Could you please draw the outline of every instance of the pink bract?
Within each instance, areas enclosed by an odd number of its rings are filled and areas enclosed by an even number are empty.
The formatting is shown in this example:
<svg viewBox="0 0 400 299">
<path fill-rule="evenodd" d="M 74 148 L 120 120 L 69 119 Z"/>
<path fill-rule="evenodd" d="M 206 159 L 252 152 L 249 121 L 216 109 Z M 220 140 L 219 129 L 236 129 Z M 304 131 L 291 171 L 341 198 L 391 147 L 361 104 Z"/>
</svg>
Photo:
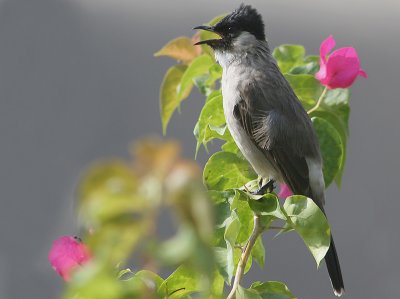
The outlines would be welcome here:
<svg viewBox="0 0 400 299">
<path fill-rule="evenodd" d="M 320 50 L 320 70 L 315 74 L 316 79 L 320 81 L 322 85 L 326 86 L 328 89 L 343 88 L 348 88 L 353 84 L 357 76 L 368 77 L 367 73 L 361 69 L 360 62 L 357 52 L 353 47 L 346 47 L 335 50 L 330 56 L 327 56 L 331 50 L 335 47 L 336 43 L 331 35 L 321 43 Z"/>
<path fill-rule="evenodd" d="M 293 194 L 289 187 L 288 186 L 288 185 L 282 183 L 281 185 L 280 183 L 280 192 L 278 193 L 278 197 L 284 199 L 285 199 L 290 196 L 293 195 Z"/>
<path fill-rule="evenodd" d="M 86 245 L 81 242 L 79 238 L 71 236 L 62 236 L 53 242 L 52 248 L 50 250 L 48 256 L 49 261 L 55 271 L 66 281 L 70 281 L 71 274 L 76 268 L 84 264 L 90 260 L 91 256 L 89 250 Z"/>
</svg>

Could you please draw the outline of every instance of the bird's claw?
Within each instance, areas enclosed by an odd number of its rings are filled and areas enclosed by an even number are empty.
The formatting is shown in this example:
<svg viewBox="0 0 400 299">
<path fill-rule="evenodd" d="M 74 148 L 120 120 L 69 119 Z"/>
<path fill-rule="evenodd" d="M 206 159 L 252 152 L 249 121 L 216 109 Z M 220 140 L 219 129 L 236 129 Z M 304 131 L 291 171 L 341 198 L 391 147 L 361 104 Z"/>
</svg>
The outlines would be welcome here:
<svg viewBox="0 0 400 299">
<path fill-rule="evenodd" d="M 252 193 L 254 195 L 263 195 L 268 192 L 269 193 L 274 192 L 272 191 L 276 188 L 275 183 L 276 182 L 272 179 L 271 179 L 264 185 L 260 186 L 260 188 Z"/>
</svg>

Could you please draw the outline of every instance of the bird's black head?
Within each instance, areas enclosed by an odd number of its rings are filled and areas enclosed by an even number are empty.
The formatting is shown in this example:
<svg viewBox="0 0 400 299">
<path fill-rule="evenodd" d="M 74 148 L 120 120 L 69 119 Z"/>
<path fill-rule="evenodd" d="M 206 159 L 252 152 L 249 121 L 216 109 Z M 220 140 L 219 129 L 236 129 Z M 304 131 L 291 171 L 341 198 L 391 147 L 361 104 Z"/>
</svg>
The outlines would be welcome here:
<svg viewBox="0 0 400 299">
<path fill-rule="evenodd" d="M 213 32 L 219 35 L 221 39 L 204 40 L 195 44 L 206 44 L 214 48 L 224 48 L 229 47 L 233 39 L 239 36 L 243 32 L 247 32 L 253 35 L 258 40 L 265 40 L 264 24 L 261 15 L 257 11 L 249 5 L 242 5 L 230 14 L 226 16 L 214 26 L 198 26 L 193 29 L 200 29 Z"/>
</svg>

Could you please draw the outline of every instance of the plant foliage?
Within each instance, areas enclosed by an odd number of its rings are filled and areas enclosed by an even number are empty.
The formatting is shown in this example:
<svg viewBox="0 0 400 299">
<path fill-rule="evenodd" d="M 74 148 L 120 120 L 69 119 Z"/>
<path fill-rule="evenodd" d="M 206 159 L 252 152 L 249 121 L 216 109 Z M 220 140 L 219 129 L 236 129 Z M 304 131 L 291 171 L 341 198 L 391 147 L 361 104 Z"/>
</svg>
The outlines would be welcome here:
<svg viewBox="0 0 400 299">
<path fill-rule="evenodd" d="M 132 148 L 132 161 L 115 160 L 99 162 L 90 167 L 83 175 L 78 189 L 78 210 L 86 233 L 84 239 L 92 250 L 95 257 L 92 262 L 78 271 L 66 288 L 64 298 L 88 299 L 159 298 L 190 298 L 195 294 L 196 298 L 225 298 L 240 267 L 246 272 L 256 263 L 263 268 L 266 257 L 262 235 L 274 222 L 285 223 L 281 232 L 294 231 L 301 237 L 318 265 L 324 257 L 330 245 L 330 230 L 325 216 L 310 198 L 298 195 L 290 196 L 282 204 L 274 192 L 259 196 L 250 194 L 258 187 L 257 177 L 248 163 L 241 156 L 227 128 L 223 112 L 223 101 L 219 82 L 222 75 L 222 69 L 215 61 L 210 50 L 206 46 L 198 47 L 193 46 L 194 41 L 209 38 L 209 31 L 191 37 L 180 37 L 167 43 L 155 56 L 168 56 L 179 62 L 166 72 L 160 91 L 160 104 L 162 127 L 165 134 L 172 116 L 195 87 L 205 97 L 204 105 L 197 120 L 193 122 L 197 151 L 217 139 L 222 141 L 221 149 L 211 155 L 202 173 L 194 163 L 180 158 L 178 145 L 173 142 L 162 143 L 156 140 L 145 140 Z M 323 170 L 326 186 L 334 182 L 340 186 L 345 164 L 348 133 L 349 105 L 350 92 L 346 89 L 325 90 L 313 76 L 319 70 L 318 56 L 306 56 L 304 47 L 299 45 L 281 45 L 274 50 L 273 54 L 286 78 L 307 110 L 315 106 L 320 97 L 324 96 L 322 104 L 310 114 L 320 143 L 323 159 Z M 285 284 L 276 281 L 254 282 L 249 289 L 239 285 L 234 290 L 236 298 L 272 298 L 295 299 Z M 177 220 L 175 235 L 164 241 L 159 235 L 158 220 L 160 213 L 165 213 L 168 208 Z M 132 270 L 126 268 L 133 253 L 142 263 L 136 263 Z M 156 273 L 165 268 L 175 270 L 164 279 Z M 210 22 L 215 24 L 219 17 Z M 249 253 L 244 261 L 245 251 Z"/>
</svg>

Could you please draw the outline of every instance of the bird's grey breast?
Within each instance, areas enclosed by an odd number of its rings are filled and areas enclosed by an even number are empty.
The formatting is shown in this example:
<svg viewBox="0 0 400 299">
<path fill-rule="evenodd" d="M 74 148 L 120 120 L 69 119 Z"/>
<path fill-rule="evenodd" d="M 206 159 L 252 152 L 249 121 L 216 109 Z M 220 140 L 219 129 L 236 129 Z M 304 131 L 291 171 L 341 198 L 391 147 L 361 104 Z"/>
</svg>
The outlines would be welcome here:
<svg viewBox="0 0 400 299">
<path fill-rule="evenodd" d="M 251 65 L 247 65 L 243 63 L 234 63 L 228 66 L 223 66 L 222 86 L 223 102 L 223 108 L 228 128 L 233 138 L 243 155 L 253 167 L 257 174 L 265 178 L 273 178 L 280 181 L 280 176 L 269 162 L 265 155 L 257 146 L 254 142 L 253 137 L 248 135 L 239 120 L 235 117 L 234 112 L 236 106 L 241 100 L 242 102 L 241 94 L 249 84 L 251 84 L 258 80 L 258 71 Z"/>
</svg>

